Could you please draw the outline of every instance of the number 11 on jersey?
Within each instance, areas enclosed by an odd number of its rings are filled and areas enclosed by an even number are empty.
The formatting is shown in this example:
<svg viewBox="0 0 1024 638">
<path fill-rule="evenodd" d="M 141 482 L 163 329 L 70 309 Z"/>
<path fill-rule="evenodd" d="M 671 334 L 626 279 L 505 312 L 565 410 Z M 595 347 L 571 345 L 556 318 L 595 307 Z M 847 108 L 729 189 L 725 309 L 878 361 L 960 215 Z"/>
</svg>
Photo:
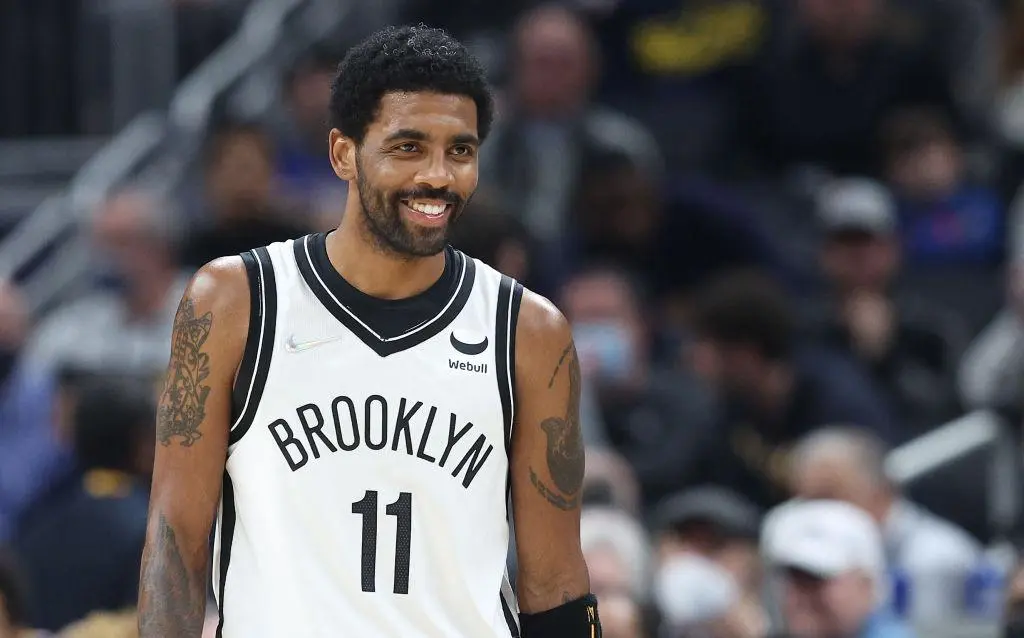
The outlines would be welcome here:
<svg viewBox="0 0 1024 638">
<path fill-rule="evenodd" d="M 361 583 L 363 592 L 375 592 L 378 509 L 378 491 L 368 489 L 362 499 L 352 504 L 351 512 L 362 516 L 362 563 Z M 411 544 L 411 529 L 412 497 L 411 493 L 401 492 L 397 500 L 386 506 L 385 513 L 389 516 L 396 516 L 397 522 L 394 585 L 394 594 L 408 594 Z"/>
</svg>

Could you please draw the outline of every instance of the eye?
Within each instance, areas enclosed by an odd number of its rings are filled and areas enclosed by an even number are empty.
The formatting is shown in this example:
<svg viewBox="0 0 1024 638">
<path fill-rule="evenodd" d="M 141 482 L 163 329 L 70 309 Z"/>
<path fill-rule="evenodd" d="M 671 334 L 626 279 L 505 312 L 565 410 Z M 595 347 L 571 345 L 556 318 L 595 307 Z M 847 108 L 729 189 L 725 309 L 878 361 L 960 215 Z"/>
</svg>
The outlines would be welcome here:
<svg viewBox="0 0 1024 638">
<path fill-rule="evenodd" d="M 473 154 L 475 149 L 471 146 L 463 144 L 461 144 L 453 147 L 451 151 L 453 155 L 460 157 L 471 157 Z"/>
<path fill-rule="evenodd" d="M 397 150 L 404 153 L 412 153 L 417 152 L 419 148 L 417 144 L 412 142 L 406 142 L 397 146 L 396 149 Z"/>
</svg>

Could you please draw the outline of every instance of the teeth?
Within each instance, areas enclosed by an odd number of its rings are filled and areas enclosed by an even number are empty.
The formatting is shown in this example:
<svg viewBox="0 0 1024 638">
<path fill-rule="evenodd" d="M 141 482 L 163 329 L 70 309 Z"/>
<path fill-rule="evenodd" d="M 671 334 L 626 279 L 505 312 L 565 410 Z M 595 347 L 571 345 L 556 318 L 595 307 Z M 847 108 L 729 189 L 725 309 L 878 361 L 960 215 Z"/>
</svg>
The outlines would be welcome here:
<svg viewBox="0 0 1024 638">
<path fill-rule="evenodd" d="M 411 209 L 429 216 L 437 216 L 441 214 L 445 211 L 447 205 L 441 204 L 436 204 L 417 202 L 410 202 L 408 205 Z"/>
</svg>

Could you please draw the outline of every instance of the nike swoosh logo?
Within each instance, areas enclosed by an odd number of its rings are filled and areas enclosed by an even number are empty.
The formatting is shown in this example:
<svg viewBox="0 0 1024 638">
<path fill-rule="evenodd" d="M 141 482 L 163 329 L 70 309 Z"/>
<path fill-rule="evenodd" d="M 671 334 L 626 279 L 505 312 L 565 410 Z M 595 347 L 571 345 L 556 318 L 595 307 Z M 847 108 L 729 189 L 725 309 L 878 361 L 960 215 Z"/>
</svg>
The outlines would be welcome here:
<svg viewBox="0 0 1024 638">
<path fill-rule="evenodd" d="M 450 341 L 454 349 L 463 354 L 469 356 L 481 354 L 486 350 L 488 343 L 488 338 L 486 337 L 479 343 L 473 344 L 462 342 L 456 338 L 454 332 L 451 332 Z"/>
<path fill-rule="evenodd" d="M 300 342 L 296 342 L 295 335 L 291 335 L 285 342 L 285 347 L 286 351 L 293 353 L 304 351 L 310 349 L 329 343 L 340 340 L 342 336 L 336 336 L 315 340 Z"/>
</svg>

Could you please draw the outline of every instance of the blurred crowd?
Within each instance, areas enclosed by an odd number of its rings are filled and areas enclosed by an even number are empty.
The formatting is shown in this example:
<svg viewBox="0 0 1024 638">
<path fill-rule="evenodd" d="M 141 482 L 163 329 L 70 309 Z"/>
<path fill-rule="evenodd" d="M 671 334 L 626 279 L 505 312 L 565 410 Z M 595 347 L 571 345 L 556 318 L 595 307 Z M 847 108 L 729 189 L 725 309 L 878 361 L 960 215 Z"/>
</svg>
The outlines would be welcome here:
<svg viewBox="0 0 1024 638">
<path fill-rule="evenodd" d="M 585 381 L 583 419 L 588 448 L 582 539 L 607 638 L 901 638 L 907 636 L 1024 636 L 1024 576 L 992 545 L 1002 539 L 989 525 L 984 467 L 970 468 L 919 492 L 902 485 L 887 472 L 888 452 L 972 411 L 990 410 L 1015 426 L 1024 423 L 1024 194 L 1024 0 L 578 0 L 557 4 L 518 0 L 409 0 L 401 20 L 443 26 L 474 47 L 499 89 L 500 117 L 481 154 L 481 188 L 454 230 L 453 244 L 554 300 L 572 324 Z M 190 273 L 210 259 L 337 225 L 347 186 L 336 178 L 324 154 L 330 78 L 347 42 L 315 45 L 282 79 L 280 105 L 261 121 L 217 120 L 193 180 L 170 201 L 141 188 L 120 188 L 95 211 L 88 228 L 96 257 L 96 286 L 43 316 L 31 317 L 16 281 L 0 284 L 0 547 L 0 636 L 130 636 L 153 453 L 154 391 L 168 360 L 172 317 Z"/>
</svg>

